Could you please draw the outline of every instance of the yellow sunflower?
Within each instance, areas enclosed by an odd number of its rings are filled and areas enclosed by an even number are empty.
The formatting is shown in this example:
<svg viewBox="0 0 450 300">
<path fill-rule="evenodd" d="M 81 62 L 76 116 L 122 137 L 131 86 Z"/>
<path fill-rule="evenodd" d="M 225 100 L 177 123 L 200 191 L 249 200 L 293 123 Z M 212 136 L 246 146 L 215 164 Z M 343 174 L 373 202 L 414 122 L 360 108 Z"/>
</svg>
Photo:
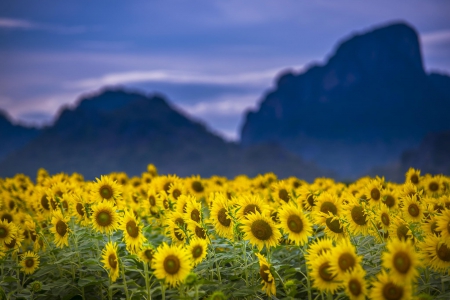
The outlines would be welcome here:
<svg viewBox="0 0 450 300">
<path fill-rule="evenodd" d="M 39 260 L 39 256 L 35 253 L 31 251 L 27 251 L 22 255 L 22 259 L 20 263 L 21 269 L 25 274 L 32 274 L 38 269 L 40 261 Z"/>
<path fill-rule="evenodd" d="M 308 252 L 305 256 L 307 262 L 312 262 L 318 257 L 327 253 L 331 252 L 334 247 L 333 244 L 333 240 L 328 238 L 323 238 L 319 239 L 310 244 L 307 251 Z"/>
<path fill-rule="evenodd" d="M 343 238 L 331 252 L 330 257 L 330 266 L 329 271 L 339 279 L 342 279 L 343 275 L 347 273 L 351 273 L 355 269 L 360 268 L 361 257 L 356 254 L 356 250 L 354 246 L 347 240 Z"/>
<path fill-rule="evenodd" d="M 86 211 L 84 198 L 88 198 L 87 197 L 83 197 L 82 192 L 83 191 L 79 190 L 75 193 L 69 195 L 70 202 L 72 215 L 75 216 L 79 224 L 83 226 L 85 226 L 89 224 L 89 219 L 87 214 Z"/>
<path fill-rule="evenodd" d="M 312 215 L 314 219 L 316 224 L 321 225 L 325 225 L 326 220 L 329 218 L 329 213 L 333 216 L 339 216 L 341 212 L 341 204 L 338 198 L 335 194 L 327 192 L 322 192 L 316 199 L 316 204 L 313 208 Z"/>
<path fill-rule="evenodd" d="M 336 241 L 341 240 L 339 239 L 345 238 L 346 234 L 345 234 L 343 221 L 337 216 L 333 216 L 330 212 L 328 216 L 328 217 L 324 218 L 325 220 L 325 224 L 324 231 L 327 236 L 330 237 Z"/>
<path fill-rule="evenodd" d="M 421 266 L 419 254 L 415 252 L 414 245 L 410 241 L 392 240 L 387 245 L 387 252 L 382 253 L 382 266 L 387 269 L 390 269 L 390 274 L 392 275 L 392 279 L 396 282 L 409 282 L 415 279 L 419 274 L 417 268 Z"/>
<path fill-rule="evenodd" d="M 201 223 L 202 219 L 202 208 L 201 203 L 197 201 L 195 197 L 190 197 L 187 199 L 186 206 L 186 210 L 184 214 L 184 217 L 186 222 L 193 221 L 199 223 Z"/>
<path fill-rule="evenodd" d="M 399 204 L 400 202 L 398 192 L 395 190 L 383 189 L 381 192 L 381 202 L 387 206 L 391 211 L 398 209 Z"/>
<path fill-rule="evenodd" d="M 152 267 L 154 270 L 154 274 L 156 278 L 163 280 L 170 286 L 174 287 L 183 282 L 186 277 L 189 273 L 193 267 L 189 251 L 181 246 L 177 246 L 175 245 L 169 246 L 164 242 L 157 250 L 153 257 L 152 263 Z"/>
<path fill-rule="evenodd" d="M 439 237 L 441 236 L 441 232 L 442 231 L 438 230 L 437 218 L 434 216 L 430 215 L 429 218 L 426 219 L 422 222 L 421 227 L 425 235 L 426 236 L 430 235 L 434 235 Z"/>
<path fill-rule="evenodd" d="M 308 236 L 312 236 L 312 226 L 309 220 L 305 216 L 302 211 L 292 203 L 285 205 L 279 210 L 278 215 L 280 223 L 279 225 L 282 230 L 288 235 L 288 239 L 292 241 L 297 245 L 303 245 L 308 242 Z"/>
<path fill-rule="evenodd" d="M 378 224 L 380 224 L 381 229 L 383 229 L 387 231 L 390 227 L 392 222 L 392 215 L 390 211 L 387 206 L 383 202 L 380 206 L 380 207 L 376 214 L 376 220 Z"/>
<path fill-rule="evenodd" d="M 145 263 L 146 263 L 151 266 L 151 263 L 153 259 L 155 253 L 155 249 L 151 246 L 146 246 L 141 250 L 139 254 L 139 258 Z"/>
<path fill-rule="evenodd" d="M 94 229 L 99 232 L 104 233 L 110 234 L 118 228 L 119 224 L 119 217 L 116 211 L 116 209 L 111 202 L 104 200 L 103 201 L 91 207 L 92 211 L 91 219 L 91 223 Z"/>
<path fill-rule="evenodd" d="M 186 189 L 182 180 L 179 180 L 175 181 L 171 184 L 169 189 L 167 193 L 170 198 L 173 202 L 176 202 L 181 195 L 186 195 Z"/>
<path fill-rule="evenodd" d="M 420 244 L 420 250 L 424 259 L 424 263 L 432 269 L 443 274 L 447 274 L 447 271 L 450 267 L 450 246 L 444 243 L 440 238 L 433 235 L 430 235 L 425 238 L 424 242 Z"/>
<path fill-rule="evenodd" d="M 5 219 L 6 220 L 0 220 L 0 244 L 6 243 L 10 243 L 17 233 L 17 229 L 18 229 L 14 224 L 9 222 Z"/>
<path fill-rule="evenodd" d="M 421 180 L 420 174 L 420 170 L 417 170 L 413 168 L 409 168 L 405 175 L 405 183 L 406 183 L 410 182 L 415 185 L 419 185 L 419 184 Z"/>
<path fill-rule="evenodd" d="M 436 176 L 425 176 L 423 183 L 424 189 L 427 194 L 431 196 L 435 196 L 439 195 L 445 190 L 445 186 L 443 182 L 443 178 L 441 174 Z"/>
<path fill-rule="evenodd" d="M 189 221 L 187 224 L 187 227 L 190 233 L 196 237 L 206 240 L 208 238 L 208 234 L 207 230 L 203 225 L 193 221 Z"/>
<path fill-rule="evenodd" d="M 247 193 L 239 195 L 236 199 L 237 204 L 239 207 L 237 214 L 237 218 L 240 220 L 247 218 L 249 214 L 253 213 L 268 214 L 270 210 L 270 206 L 264 202 L 264 201 L 259 195 L 255 195 Z"/>
<path fill-rule="evenodd" d="M 412 233 L 409 224 L 399 217 L 395 217 L 392 221 L 392 225 L 389 229 L 389 234 L 392 238 L 396 238 L 400 240 L 410 240 L 415 243 L 415 239 Z"/>
<path fill-rule="evenodd" d="M 376 281 L 372 283 L 372 287 L 370 291 L 369 299 L 392 300 L 407 300 L 411 299 L 412 295 L 412 288 L 410 282 L 395 282 L 393 277 L 389 276 L 385 271 L 383 271 L 376 276 Z"/>
<path fill-rule="evenodd" d="M 440 231 L 442 239 L 449 247 L 450 245 L 450 211 L 449 209 L 445 209 L 442 214 L 442 215 L 436 217 L 436 224 L 437 226 L 436 231 Z"/>
<path fill-rule="evenodd" d="M 230 239 L 233 239 L 233 228 L 234 224 L 232 220 L 229 215 L 229 205 L 228 201 L 226 197 L 223 193 L 217 192 L 209 197 L 214 199 L 210 202 L 212 202 L 212 207 L 210 213 L 210 220 L 213 224 L 216 232 L 219 236 Z"/>
<path fill-rule="evenodd" d="M 100 179 L 96 178 L 97 182 L 94 183 L 91 187 L 91 194 L 93 198 L 93 202 L 100 202 L 104 200 L 110 201 L 114 203 L 118 200 L 122 198 L 121 193 L 122 195 L 122 190 L 121 186 L 117 184 L 117 182 L 112 180 L 110 177 L 102 175 Z"/>
<path fill-rule="evenodd" d="M 189 190 L 189 192 L 199 198 L 200 198 L 204 195 L 205 191 L 205 183 L 199 175 L 197 175 L 186 179 L 186 185 Z"/>
<path fill-rule="evenodd" d="M 203 239 L 198 238 L 194 237 L 194 238 L 190 240 L 190 244 L 187 248 L 191 256 L 193 263 L 194 266 L 198 265 L 206 256 L 207 254 L 207 249 L 208 245 L 206 241 Z"/>
<path fill-rule="evenodd" d="M 140 225 L 133 212 L 126 210 L 124 215 L 121 219 L 121 222 L 119 227 L 123 232 L 123 238 L 126 244 L 127 250 L 131 253 L 137 253 L 140 249 L 145 240 L 146 240 L 142 232 L 142 225 Z"/>
<path fill-rule="evenodd" d="M 343 214 L 349 223 L 349 231 L 354 235 L 362 234 L 365 235 L 367 234 L 370 222 L 370 215 L 365 202 L 361 201 L 361 204 L 353 195 L 349 194 L 344 197 L 349 202 L 345 205 L 343 205 Z"/>
<path fill-rule="evenodd" d="M 256 245 L 260 251 L 265 245 L 269 249 L 270 247 L 274 247 L 278 245 L 278 241 L 281 237 L 281 233 L 274 223 L 270 217 L 257 212 L 248 214 L 246 219 L 242 221 L 242 229 L 244 233 L 244 239 L 249 240 L 252 245 Z"/>
<path fill-rule="evenodd" d="M 344 275 L 343 280 L 345 288 L 345 292 L 347 296 L 348 296 L 350 300 L 365 300 L 367 295 L 367 284 L 364 278 L 366 273 L 363 268 L 357 268 L 352 272 Z"/>
<path fill-rule="evenodd" d="M 150 187 L 147 192 L 147 201 L 143 201 L 142 203 L 145 209 L 145 212 L 147 212 L 153 215 L 155 215 L 158 213 L 159 209 L 157 199 L 157 195 L 156 191 L 154 187 Z"/>
<path fill-rule="evenodd" d="M 5 242 L 4 241 L 4 246 L 8 252 L 8 250 L 11 250 L 18 251 L 21 246 L 24 239 L 24 234 L 22 229 L 14 224 L 11 225 L 15 227 L 15 229 L 11 229 L 17 232 L 16 233 L 14 237 L 13 236 L 9 243 Z"/>
<path fill-rule="evenodd" d="M 383 188 L 382 185 L 383 181 L 379 179 L 374 179 L 369 182 L 365 189 L 365 194 L 366 198 L 371 206 L 375 206 L 379 204 L 381 199 L 381 193 Z"/>
<path fill-rule="evenodd" d="M 333 294 L 342 286 L 342 282 L 337 280 L 335 275 L 331 272 L 330 267 L 330 258 L 331 260 L 330 254 L 326 253 L 326 254 L 319 256 L 313 261 L 309 261 L 310 269 L 309 275 L 311 276 L 313 282 L 313 286 L 322 292 L 330 292 Z"/>
<path fill-rule="evenodd" d="M 304 210 L 311 211 L 316 204 L 316 198 L 315 191 L 310 188 L 310 186 L 304 185 L 299 188 L 297 202 L 297 204 L 301 205 L 301 206 Z"/>
<path fill-rule="evenodd" d="M 421 222 L 422 219 L 424 215 L 424 210 L 421 204 L 418 200 L 418 196 L 417 195 L 413 195 L 412 197 L 408 196 L 404 198 L 403 197 L 403 202 L 402 213 L 405 220 L 405 221 L 414 222 Z"/>
<path fill-rule="evenodd" d="M 110 276 L 112 282 L 115 282 L 119 276 L 119 264 L 118 251 L 118 247 L 117 243 L 109 242 L 105 245 L 105 247 L 102 251 L 102 261 L 104 265 L 104 267 L 109 273 L 109 278 Z"/>
<path fill-rule="evenodd" d="M 50 230 L 54 235 L 55 239 L 55 242 L 54 240 L 56 246 L 62 248 L 69 245 L 68 240 L 68 238 L 70 230 L 68 226 L 68 223 L 70 218 L 68 216 L 64 217 L 61 212 L 60 210 L 55 210 L 52 215 L 52 219 L 51 222 L 53 226 Z"/>
<path fill-rule="evenodd" d="M 186 235 L 184 231 L 182 230 L 187 228 L 187 224 L 185 222 L 181 213 L 177 212 L 173 212 L 168 215 L 166 226 L 167 224 L 167 232 L 166 232 L 172 240 L 173 242 L 178 243 L 184 244 L 185 238 L 186 240 Z"/>
<path fill-rule="evenodd" d="M 273 294 L 275 297 L 276 293 L 276 288 L 275 279 L 270 270 L 271 268 L 270 264 L 269 264 L 264 256 L 258 253 L 256 253 L 257 258 L 258 256 L 260 268 L 259 273 L 262 279 L 263 288 L 262 289 L 266 294 L 270 298 Z"/>
<path fill-rule="evenodd" d="M 282 203 L 280 202 L 288 203 L 290 199 L 294 198 L 293 197 L 289 183 L 283 180 L 271 184 L 272 193 L 271 194 L 274 201 L 277 202 Z"/>
</svg>

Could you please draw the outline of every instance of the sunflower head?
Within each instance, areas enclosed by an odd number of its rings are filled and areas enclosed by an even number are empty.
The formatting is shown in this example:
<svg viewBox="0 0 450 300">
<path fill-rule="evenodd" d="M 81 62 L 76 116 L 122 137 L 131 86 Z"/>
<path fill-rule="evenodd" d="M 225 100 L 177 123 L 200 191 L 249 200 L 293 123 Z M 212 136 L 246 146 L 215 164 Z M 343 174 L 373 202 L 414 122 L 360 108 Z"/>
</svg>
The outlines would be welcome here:
<svg viewBox="0 0 450 300">
<path fill-rule="evenodd" d="M 257 258 L 258 257 L 260 266 L 259 273 L 262 280 L 263 287 L 262 289 L 269 297 L 272 295 L 276 295 L 276 287 L 275 280 L 271 272 L 271 265 L 268 263 L 266 258 L 262 255 L 258 253 L 256 253 Z"/>
<path fill-rule="evenodd" d="M 111 277 L 112 283 L 116 281 L 119 275 L 119 266 L 118 247 L 117 243 L 109 242 L 108 242 L 102 252 L 102 261 L 104 265 L 104 267 L 109 273 L 110 279 Z"/>
<path fill-rule="evenodd" d="M 191 255 L 191 256 L 194 266 L 197 265 L 206 257 L 207 253 L 207 248 L 208 244 L 207 244 L 206 240 L 200 238 L 194 237 L 190 242 L 188 249 Z"/>
<path fill-rule="evenodd" d="M 244 233 L 244 239 L 249 240 L 251 244 L 256 245 L 260 251 L 264 246 L 269 248 L 278 245 L 278 241 L 281 237 L 281 234 L 275 224 L 269 216 L 265 216 L 257 212 L 248 215 L 246 219 L 242 221 L 242 229 Z"/>
<path fill-rule="evenodd" d="M 153 258 L 152 264 L 152 268 L 155 269 L 154 273 L 155 277 L 159 279 L 164 281 L 171 286 L 176 286 L 185 280 L 185 279 L 193 267 L 188 250 L 187 250 L 181 246 L 177 246 L 175 245 L 169 246 L 164 242 L 157 250 Z"/>
<path fill-rule="evenodd" d="M 103 201 L 91 207 L 92 211 L 91 222 L 93 228 L 101 233 L 105 233 L 110 234 L 114 231 L 119 227 L 119 217 L 117 213 L 114 205 L 109 201 L 103 200 Z"/>
<path fill-rule="evenodd" d="M 122 190 L 120 185 L 115 181 L 110 178 L 110 177 L 102 175 L 100 179 L 96 179 L 97 181 L 91 187 L 91 192 L 94 202 L 99 202 L 105 200 L 113 202 L 113 203 L 121 198 Z"/>
<path fill-rule="evenodd" d="M 35 272 L 38 269 L 39 265 L 39 256 L 35 253 L 31 251 L 27 251 L 22 255 L 22 259 L 20 263 L 21 268 L 24 273 L 27 274 L 31 274 Z"/>
<path fill-rule="evenodd" d="M 399 282 L 408 282 L 416 278 L 419 274 L 417 268 L 421 266 L 419 254 L 414 251 L 414 247 L 412 243 L 408 241 L 392 240 L 387 245 L 387 250 L 389 251 L 383 253 L 382 258 L 382 264 L 386 269 L 390 269 L 391 274 L 394 281 Z"/>
</svg>

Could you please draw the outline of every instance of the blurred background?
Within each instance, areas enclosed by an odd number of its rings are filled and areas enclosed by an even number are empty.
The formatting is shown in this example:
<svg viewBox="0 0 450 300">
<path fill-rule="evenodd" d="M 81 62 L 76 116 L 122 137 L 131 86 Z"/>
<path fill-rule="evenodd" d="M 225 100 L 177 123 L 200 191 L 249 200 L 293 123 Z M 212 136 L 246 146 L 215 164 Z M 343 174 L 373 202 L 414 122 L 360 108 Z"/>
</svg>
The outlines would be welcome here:
<svg viewBox="0 0 450 300">
<path fill-rule="evenodd" d="M 270 1 L 113 1 L 108 3 L 87 1 L 5 1 L 0 6 L 0 177 L 23 173 L 34 177 L 41 166 L 52 172 L 78 172 L 90 179 L 115 170 L 138 176 L 152 162 L 162 174 L 237 176 L 273 172 L 280 177 L 296 176 L 308 180 L 321 176 L 350 181 L 365 175 L 378 175 L 401 182 L 408 167 L 420 168 L 423 173 L 450 175 L 450 2 L 438 0 L 424 1 L 315 1 L 310 3 L 290 0 Z"/>
</svg>

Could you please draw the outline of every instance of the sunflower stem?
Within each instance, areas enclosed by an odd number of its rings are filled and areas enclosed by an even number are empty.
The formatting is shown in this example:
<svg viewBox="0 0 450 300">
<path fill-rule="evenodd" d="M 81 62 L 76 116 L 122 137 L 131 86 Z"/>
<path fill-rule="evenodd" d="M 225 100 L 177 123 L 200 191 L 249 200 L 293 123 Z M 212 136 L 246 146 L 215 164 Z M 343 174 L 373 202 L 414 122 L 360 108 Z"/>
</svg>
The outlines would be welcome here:
<svg viewBox="0 0 450 300">
<path fill-rule="evenodd" d="M 162 300 L 165 300 L 165 285 L 163 281 L 161 281 L 161 286 Z"/>
<path fill-rule="evenodd" d="M 333 298 L 333 297 L 332 293 L 328 291 L 327 294 L 327 300 L 332 300 Z"/>
<path fill-rule="evenodd" d="M 129 300 L 130 299 L 127 285 L 126 281 L 125 272 L 123 261 L 121 261 L 122 276 L 124 285 L 124 289 L 126 297 L 127 300 Z"/>
<path fill-rule="evenodd" d="M 108 275 L 109 279 L 108 294 L 108 299 L 111 300 L 112 300 L 112 289 L 111 287 L 112 283 L 110 275 L 109 277 Z"/>
<path fill-rule="evenodd" d="M 197 283 L 195 286 L 195 299 L 198 300 L 199 298 L 198 292 L 199 288 L 199 286 Z"/>
<path fill-rule="evenodd" d="M 148 263 L 146 262 L 144 262 L 144 269 L 145 281 L 147 293 L 147 300 L 151 300 L 150 286 L 149 281 L 148 267 Z"/>
<path fill-rule="evenodd" d="M 246 241 L 244 239 L 243 242 L 243 246 L 244 262 L 244 270 L 246 286 L 248 286 L 248 278 L 247 261 L 246 245 Z"/>
</svg>

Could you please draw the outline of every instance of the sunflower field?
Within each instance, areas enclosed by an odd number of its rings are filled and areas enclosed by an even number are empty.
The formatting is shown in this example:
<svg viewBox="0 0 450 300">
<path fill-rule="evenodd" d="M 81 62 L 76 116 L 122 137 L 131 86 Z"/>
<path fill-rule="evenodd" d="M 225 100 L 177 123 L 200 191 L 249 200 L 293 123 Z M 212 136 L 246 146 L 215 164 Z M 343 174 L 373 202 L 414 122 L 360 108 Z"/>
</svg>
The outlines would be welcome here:
<svg viewBox="0 0 450 300">
<path fill-rule="evenodd" d="M 280 180 L 272 172 L 252 178 L 242 175 L 231 180 L 223 177 L 202 178 L 198 176 L 183 178 L 173 175 L 159 175 L 153 164 L 139 177 L 129 177 L 124 173 L 112 173 L 88 182 L 79 174 L 58 174 L 50 176 L 45 169 L 39 170 L 35 182 L 21 173 L 12 178 L 0 178 L 0 299 L 276 299 L 358 299 L 408 300 L 413 299 L 450 299 L 450 178 L 440 175 L 421 175 L 419 170 L 411 169 L 406 173 L 405 182 L 401 184 L 386 181 L 382 178 L 365 177 L 346 184 L 319 177 L 312 184 L 293 177 Z"/>
</svg>

